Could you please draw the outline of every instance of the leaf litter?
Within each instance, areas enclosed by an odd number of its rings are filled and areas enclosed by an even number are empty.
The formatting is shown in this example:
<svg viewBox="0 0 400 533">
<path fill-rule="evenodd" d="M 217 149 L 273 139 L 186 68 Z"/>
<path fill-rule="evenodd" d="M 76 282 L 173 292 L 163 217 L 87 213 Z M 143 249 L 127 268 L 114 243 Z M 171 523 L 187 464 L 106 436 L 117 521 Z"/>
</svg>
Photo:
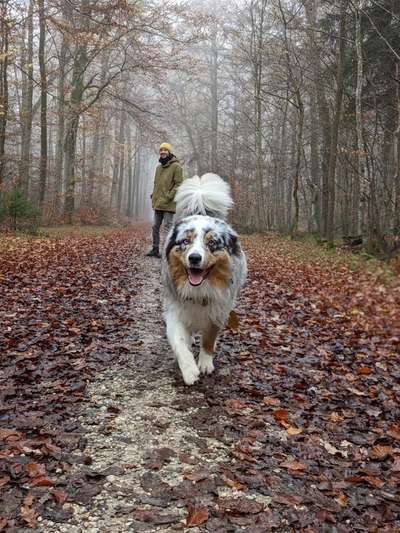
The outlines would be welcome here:
<svg viewBox="0 0 400 533">
<path fill-rule="evenodd" d="M 243 239 L 251 271 L 231 324 L 220 339 L 215 372 L 191 388 L 184 387 L 169 354 L 161 320 L 159 266 L 142 258 L 146 233 L 141 228 L 95 237 L 66 237 L 4 252 L 0 259 L 2 309 L 0 313 L 1 332 L 0 528 L 39 528 L 43 531 L 80 531 L 79 527 L 96 524 L 103 531 L 172 531 L 188 527 L 198 531 L 349 531 L 398 531 L 400 526 L 399 325 L 400 292 L 397 284 L 383 284 L 378 275 L 363 269 L 355 272 L 340 262 L 333 264 L 321 257 L 303 257 L 280 239 L 256 236 Z M 100 515 L 107 508 L 106 523 Z"/>
</svg>

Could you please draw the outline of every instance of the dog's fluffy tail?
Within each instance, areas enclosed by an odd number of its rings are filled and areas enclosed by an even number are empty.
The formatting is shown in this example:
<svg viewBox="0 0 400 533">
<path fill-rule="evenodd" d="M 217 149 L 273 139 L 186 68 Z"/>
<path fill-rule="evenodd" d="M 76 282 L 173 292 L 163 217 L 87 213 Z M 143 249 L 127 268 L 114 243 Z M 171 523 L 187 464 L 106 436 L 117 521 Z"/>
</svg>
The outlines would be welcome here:
<svg viewBox="0 0 400 533">
<path fill-rule="evenodd" d="M 218 175 L 211 173 L 205 173 L 202 177 L 196 176 L 192 178 L 184 180 L 178 189 L 175 197 L 176 203 L 176 218 L 179 219 L 192 215 L 206 215 L 215 217 L 225 219 L 229 210 L 233 204 L 230 192 L 230 186 Z"/>
</svg>

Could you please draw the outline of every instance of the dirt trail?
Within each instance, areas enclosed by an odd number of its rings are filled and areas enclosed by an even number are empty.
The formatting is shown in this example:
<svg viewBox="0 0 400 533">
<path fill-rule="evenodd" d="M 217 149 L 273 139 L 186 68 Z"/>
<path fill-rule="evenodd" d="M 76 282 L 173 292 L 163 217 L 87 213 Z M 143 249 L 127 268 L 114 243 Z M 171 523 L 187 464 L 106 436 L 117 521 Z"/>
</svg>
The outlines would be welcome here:
<svg viewBox="0 0 400 533">
<path fill-rule="evenodd" d="M 186 506 L 190 500 L 198 506 L 210 504 L 213 498 L 207 495 L 208 489 L 202 492 L 193 489 L 199 481 L 212 479 L 218 471 L 218 463 L 228 461 L 227 446 L 213 438 L 199 435 L 195 425 L 196 413 L 207 406 L 203 391 L 184 386 L 166 340 L 161 312 L 160 262 L 156 259 L 144 259 L 143 269 L 146 274 L 142 281 L 138 292 L 138 278 L 132 279 L 136 295 L 130 306 L 130 317 L 132 324 L 132 352 L 96 378 L 87 388 L 88 402 L 87 410 L 79 420 L 83 427 L 87 443 L 85 454 L 93 459 L 90 470 L 106 474 L 102 492 L 85 505 L 72 504 L 73 516 L 66 522 L 57 523 L 38 519 L 42 532 L 88 533 L 103 532 L 116 533 L 128 531 L 172 531 L 182 529 L 188 514 Z M 233 495 L 238 492 L 226 486 L 216 490 L 219 495 Z M 258 495 L 258 499 L 268 503 L 268 497 Z M 185 481 L 186 475 L 194 479 Z M 221 368 L 222 374 L 228 370 Z M 194 527 L 191 532 L 200 530 Z"/>
</svg>

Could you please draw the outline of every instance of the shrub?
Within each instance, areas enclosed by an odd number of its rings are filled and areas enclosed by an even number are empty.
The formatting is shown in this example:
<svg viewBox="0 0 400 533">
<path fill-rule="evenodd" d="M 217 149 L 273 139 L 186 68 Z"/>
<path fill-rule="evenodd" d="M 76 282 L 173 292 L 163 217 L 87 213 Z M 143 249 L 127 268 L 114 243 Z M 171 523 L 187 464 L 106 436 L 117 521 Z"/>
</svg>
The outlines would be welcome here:
<svg viewBox="0 0 400 533">
<path fill-rule="evenodd" d="M 13 231 L 21 230 L 31 233 L 37 233 L 40 217 L 40 212 L 36 206 L 29 200 L 25 192 L 19 187 L 11 187 L 13 188 L 3 190 L 0 194 L 0 220 L 10 226 Z"/>
</svg>

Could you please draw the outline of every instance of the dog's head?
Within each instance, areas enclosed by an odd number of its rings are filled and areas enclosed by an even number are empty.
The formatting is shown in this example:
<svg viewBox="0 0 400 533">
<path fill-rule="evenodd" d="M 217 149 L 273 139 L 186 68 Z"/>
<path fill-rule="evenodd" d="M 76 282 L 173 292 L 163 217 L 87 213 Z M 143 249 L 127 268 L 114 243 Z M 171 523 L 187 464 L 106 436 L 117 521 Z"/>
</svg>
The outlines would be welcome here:
<svg viewBox="0 0 400 533">
<path fill-rule="evenodd" d="M 178 289 L 189 286 L 194 289 L 207 284 L 213 288 L 218 289 L 228 284 L 231 277 L 231 264 L 232 256 L 239 255 L 241 250 L 237 235 L 228 224 L 221 220 L 206 216 L 190 216 L 177 223 L 169 234 L 166 246 L 166 256 L 172 281 Z"/>
</svg>

